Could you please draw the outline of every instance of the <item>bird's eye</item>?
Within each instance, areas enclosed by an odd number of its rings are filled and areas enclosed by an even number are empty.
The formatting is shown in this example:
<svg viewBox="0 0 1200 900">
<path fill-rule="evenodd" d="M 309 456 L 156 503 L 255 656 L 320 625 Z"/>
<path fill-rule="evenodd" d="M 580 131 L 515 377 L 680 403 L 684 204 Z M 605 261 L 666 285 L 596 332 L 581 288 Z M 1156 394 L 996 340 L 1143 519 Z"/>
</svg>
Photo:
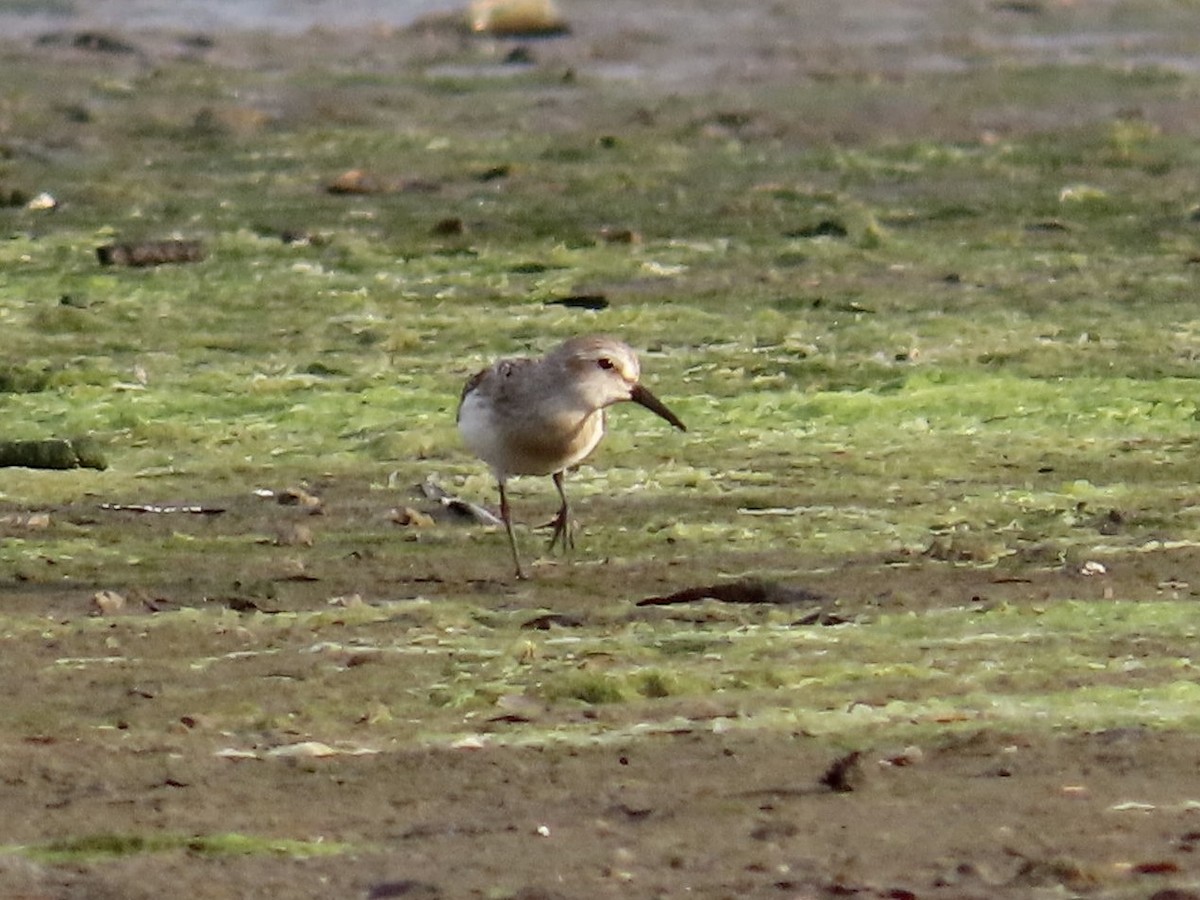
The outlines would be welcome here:
<svg viewBox="0 0 1200 900">
<path fill-rule="evenodd" d="M 613 369 L 615 364 L 610 358 L 601 358 L 597 360 L 598 366 L 602 369 L 609 370 Z"/>
</svg>

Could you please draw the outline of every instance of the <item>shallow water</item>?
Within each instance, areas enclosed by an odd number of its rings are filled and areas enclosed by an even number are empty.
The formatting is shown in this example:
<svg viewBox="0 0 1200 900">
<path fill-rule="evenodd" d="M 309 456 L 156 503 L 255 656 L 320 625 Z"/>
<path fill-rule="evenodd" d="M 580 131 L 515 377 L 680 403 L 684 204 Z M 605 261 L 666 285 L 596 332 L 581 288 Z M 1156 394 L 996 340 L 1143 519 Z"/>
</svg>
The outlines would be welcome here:
<svg viewBox="0 0 1200 900">
<path fill-rule="evenodd" d="M 353 0 L 349 3 L 330 0 L 305 0 L 295 3 L 282 0 L 208 0 L 174 3 L 161 0 L 92 0 L 86 4 L 49 1 L 43 4 L 27 3 L 0 3 L 0 35 L 17 36 L 37 33 L 58 28 L 155 28 L 209 30 L 265 30 L 282 33 L 298 32 L 315 27 L 339 27 L 402 26 L 427 13 L 461 8 L 464 4 L 449 0 Z"/>
<path fill-rule="evenodd" d="M 950 16 L 943 7 L 916 2 L 798 11 L 782 5 L 753 5 L 743 8 L 653 6 L 609 0 L 604 4 L 560 3 L 571 23 L 614 32 L 617 47 L 639 33 L 667 33 L 680 52 L 659 54 L 667 64 L 653 72 L 619 59 L 598 62 L 591 75 L 629 81 L 653 75 L 660 82 L 682 87 L 724 68 L 740 80 L 760 76 L 765 45 L 784 39 L 775 49 L 818 69 L 831 42 L 847 53 L 861 52 L 863 66 L 885 70 L 930 73 L 962 73 L 986 60 L 1021 60 L 1024 64 L 1113 65 L 1194 74 L 1200 63 L 1177 11 L 1129 7 L 1118 0 L 1097 0 L 1085 7 L 1047 5 L 1035 14 L 1012 13 L 1001 3 L 982 8 L 960 7 Z M 260 31 L 295 35 L 311 29 L 342 30 L 405 27 L 424 15 L 466 9 L 470 0 L 227 0 L 90 0 L 0 0 L 0 37 L 24 38 L 66 29 L 153 30 L 215 32 Z M 448 73 L 470 77 L 494 74 L 490 69 Z"/>
</svg>

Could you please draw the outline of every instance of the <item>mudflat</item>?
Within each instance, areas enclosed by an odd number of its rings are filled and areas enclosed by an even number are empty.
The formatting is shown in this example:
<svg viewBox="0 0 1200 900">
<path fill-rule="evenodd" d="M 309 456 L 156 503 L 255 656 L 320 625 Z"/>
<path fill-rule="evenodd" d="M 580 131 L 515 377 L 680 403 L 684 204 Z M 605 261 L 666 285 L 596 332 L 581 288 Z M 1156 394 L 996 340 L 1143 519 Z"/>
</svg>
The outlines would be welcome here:
<svg viewBox="0 0 1200 900">
<path fill-rule="evenodd" d="M 71 19 L 0 42 L 0 402 L 6 441 L 90 449 L 59 468 L 0 467 L 0 896 L 27 898 L 1103 897 L 1200 898 L 1195 587 L 1200 582 L 1197 423 L 1200 45 L 1187 4 L 1073 3 L 639 4 L 563 4 L 571 33 L 543 40 L 468 34 L 457 15 L 366 28 L 358 14 L 303 31 L 101 28 Z M 459 445 L 453 415 L 464 380 L 496 356 L 538 353 L 579 333 L 614 333 L 640 352 L 644 381 L 689 425 L 681 435 L 641 409 L 614 409 L 602 450 L 567 478 L 581 528 L 572 558 L 541 552 L 556 498 L 547 478 L 513 481 L 530 580 L 513 581 L 505 536 L 471 509 L 496 503 L 490 474 Z"/>
</svg>

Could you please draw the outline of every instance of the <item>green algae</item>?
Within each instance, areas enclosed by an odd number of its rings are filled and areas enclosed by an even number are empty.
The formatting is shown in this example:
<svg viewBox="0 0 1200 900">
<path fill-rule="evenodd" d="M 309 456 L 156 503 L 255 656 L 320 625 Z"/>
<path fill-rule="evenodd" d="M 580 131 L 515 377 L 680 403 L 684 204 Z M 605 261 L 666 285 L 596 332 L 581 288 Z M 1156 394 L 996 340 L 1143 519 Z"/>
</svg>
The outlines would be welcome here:
<svg viewBox="0 0 1200 900">
<path fill-rule="evenodd" d="M 206 835 L 146 834 L 148 835 L 104 833 L 61 839 L 38 845 L 6 849 L 40 862 L 62 865 L 98 862 L 145 854 L 179 851 L 205 858 L 266 854 L 301 859 L 345 853 L 351 849 L 348 845 L 332 842 L 266 838 L 234 833 Z"/>
<path fill-rule="evenodd" d="M 501 80 L 425 71 L 419 58 L 376 70 L 306 67 L 285 85 L 263 68 L 162 59 L 148 72 L 122 61 L 54 66 L 25 47 L 9 84 L 0 180 L 59 196 L 59 210 L 0 209 L 0 405 L 10 441 L 93 434 L 107 450 L 106 472 L 0 471 L 3 511 L 51 510 L 46 528 L 8 527 L 0 551 L 1 628 L 13 671 L 31 671 L 43 703 L 11 720 L 26 733 L 148 737 L 201 709 L 238 744 L 283 729 L 380 745 L 451 741 L 485 729 L 493 741 L 591 740 L 648 727 L 790 728 L 830 736 L 963 726 L 1098 727 L 1139 721 L 1187 729 L 1191 586 L 1143 560 L 1200 543 L 1196 456 L 1195 171 L 1200 151 L 1176 109 L 1197 96 L 1195 76 L 1150 66 L 983 64 L 959 75 L 910 74 L 900 81 L 848 75 L 705 97 L 538 73 Z M 421 502 L 408 489 L 431 475 L 472 501 L 494 502 L 492 478 L 458 444 L 453 414 L 463 379 L 497 355 L 541 350 L 584 330 L 618 333 L 642 351 L 644 377 L 690 426 L 678 436 L 639 410 L 616 409 L 603 451 L 567 479 L 583 525 L 575 563 L 543 562 L 532 585 L 508 585 L 503 535 L 442 520 L 423 530 L 393 527 L 388 509 Z M 797 614 L 702 605 L 677 619 L 635 619 L 638 598 L 749 575 L 801 582 L 817 573 L 848 615 L 840 626 L 796 625 Z M 177 233 L 206 243 L 206 261 L 144 270 L 99 268 L 96 245 Z M 329 498 L 322 515 L 300 519 L 313 538 L 289 543 L 276 535 L 286 510 L 253 492 L 305 483 Z M 1049 600 L 1034 591 L 994 606 L 953 590 L 927 601 L 931 583 L 986 572 L 985 587 L 1062 576 Z M 353 167 L 422 186 L 377 194 L 334 196 L 325 185 Z M 892 594 L 828 576 L 850 560 L 864 569 L 928 574 Z M 536 521 L 553 503 L 550 485 L 530 478 L 512 486 L 521 523 Z M 566 639 L 521 629 L 526 612 L 565 609 L 582 616 Z M 222 506 L 214 516 L 99 511 L 101 503 Z M 261 97 L 268 116 L 236 129 L 218 114 L 238 97 Z M 109 587 L 130 597 L 124 615 L 87 619 L 89 597 Z M 38 101 L 44 80 L 92 113 L 86 122 Z M 604 294 L 607 310 L 571 311 L 545 302 L 582 291 Z M 142 707 L 127 698 L 131 678 L 180 686 Z M 1111 569 L 1109 596 L 1079 572 L 1088 561 Z M 914 124 L 873 122 L 869 109 L 906 108 Z M 538 708 L 495 724 L 511 697 Z M 445 218 L 462 219 L 463 235 L 438 234 Z"/>
<path fill-rule="evenodd" d="M 517 624 L 467 628 L 453 623 L 471 609 L 451 603 L 423 624 L 396 619 L 393 610 L 221 616 L 186 610 L 172 614 L 40 625 L 40 635 L 53 652 L 30 648 L 29 635 L 10 628 L 3 635 L 9 657 L 28 670 L 27 682 L 43 698 L 34 717 L 19 715 L 13 725 L 29 732 L 103 729 L 118 721 L 129 735 L 203 711 L 209 727 L 227 733 L 235 746 L 266 729 L 310 734 L 316 739 L 385 747 L 398 740 L 440 743 L 473 731 L 518 697 L 542 709 L 534 718 L 511 720 L 492 740 L 523 743 L 584 741 L 665 722 L 672 728 L 705 728 L 716 712 L 742 728 L 801 727 L 814 733 L 836 735 L 940 727 L 946 724 L 1100 728 L 1136 724 L 1189 728 L 1195 717 L 1187 701 L 1196 630 L 1187 600 L 1088 602 L 881 614 L 857 624 L 798 627 L 785 620 L 755 622 L 741 615 L 699 626 L 638 624 L 562 639 L 521 640 Z M 620 720 L 578 720 L 573 711 L 579 704 L 627 707 Z M 149 703 L 128 697 L 129 681 L 178 686 Z"/>
</svg>

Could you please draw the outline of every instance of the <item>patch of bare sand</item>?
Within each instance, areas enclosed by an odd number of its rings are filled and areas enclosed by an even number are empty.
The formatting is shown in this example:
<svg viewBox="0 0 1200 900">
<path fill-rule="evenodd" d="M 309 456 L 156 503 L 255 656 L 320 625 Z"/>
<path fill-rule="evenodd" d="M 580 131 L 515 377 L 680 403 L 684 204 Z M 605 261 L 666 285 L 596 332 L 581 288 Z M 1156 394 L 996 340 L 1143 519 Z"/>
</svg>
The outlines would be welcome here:
<svg viewBox="0 0 1200 900">
<path fill-rule="evenodd" d="M 208 858 L 182 850 L 60 868 L 8 859 L 0 875 L 32 897 L 254 897 L 301 898 L 375 896 L 648 897 L 1028 897 L 1040 892 L 1147 897 L 1156 887 L 1197 878 L 1195 812 L 1186 802 L 1200 797 L 1196 738 L 1126 729 L 1060 738 L 997 732 L 953 736 L 915 756 L 901 747 L 862 747 L 862 774 L 851 792 L 837 793 L 819 783 L 831 752 L 805 735 L 681 733 L 604 747 L 470 750 L 428 749 L 287 764 L 190 757 L 172 763 L 168 780 L 161 762 L 72 747 L 26 745 L 6 748 L 1 769 L 8 809 L 40 810 L 5 837 L 33 842 L 59 833 L 120 830 L 229 831 L 349 842 L 358 848 L 343 855 L 299 861 L 269 856 Z"/>
</svg>

